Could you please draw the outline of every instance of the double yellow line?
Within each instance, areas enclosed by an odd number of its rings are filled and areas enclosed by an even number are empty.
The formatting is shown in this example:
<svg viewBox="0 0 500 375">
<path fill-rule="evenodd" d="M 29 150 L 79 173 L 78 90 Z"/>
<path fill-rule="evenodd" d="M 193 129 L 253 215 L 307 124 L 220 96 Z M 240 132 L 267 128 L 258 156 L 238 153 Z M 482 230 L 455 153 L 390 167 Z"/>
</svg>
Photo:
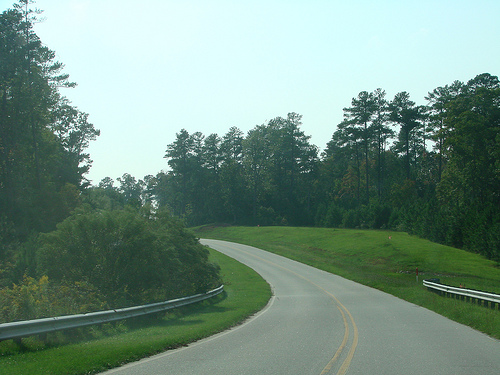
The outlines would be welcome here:
<svg viewBox="0 0 500 375">
<path fill-rule="evenodd" d="M 358 342 L 359 336 L 357 326 L 351 314 L 347 308 L 331 293 L 326 290 L 320 286 L 308 280 L 310 282 L 322 290 L 327 294 L 334 300 L 337 305 L 337 307 L 341 313 L 343 320 L 345 329 L 343 341 L 334 356 L 320 374 L 320 375 L 324 375 L 328 373 L 331 369 L 334 363 L 336 362 L 346 345 L 349 337 L 349 325 L 347 320 L 346 315 L 347 314 L 351 322 L 353 329 L 353 341 L 347 356 L 338 371 L 336 375 L 344 375 L 347 371 L 354 355 Z"/>
<path fill-rule="evenodd" d="M 337 373 L 337 375 L 344 375 L 347 371 L 353 358 L 358 342 L 359 337 L 357 325 L 348 309 L 339 301 L 337 297 L 319 285 L 307 278 L 287 268 L 253 254 L 244 250 L 232 248 L 235 250 L 240 251 L 255 258 L 291 273 L 299 277 L 320 289 L 334 300 L 335 303 L 342 316 L 345 330 L 343 340 L 341 344 L 332 358 L 319 375 L 325 375 L 329 373 L 335 363 L 336 363 L 347 344 L 350 332 L 349 325 L 349 320 L 353 329 L 353 338 L 351 346 L 346 358 L 344 360 Z"/>
</svg>

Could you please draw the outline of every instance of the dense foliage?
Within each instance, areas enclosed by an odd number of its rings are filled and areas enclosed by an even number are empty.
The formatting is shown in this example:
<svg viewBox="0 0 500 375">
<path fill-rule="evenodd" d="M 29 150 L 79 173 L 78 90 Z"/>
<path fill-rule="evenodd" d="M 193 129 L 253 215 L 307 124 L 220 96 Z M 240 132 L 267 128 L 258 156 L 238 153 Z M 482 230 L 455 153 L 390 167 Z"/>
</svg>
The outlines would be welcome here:
<svg viewBox="0 0 500 375">
<path fill-rule="evenodd" d="M 218 278 L 218 268 L 208 262 L 208 250 L 199 244 L 196 238 L 185 230 L 182 224 L 165 212 L 154 213 L 146 209 L 139 211 L 132 209 L 125 209 L 108 211 L 94 210 L 77 212 L 58 225 L 57 230 L 41 236 L 37 265 L 39 275 L 47 275 L 51 281 L 76 283 L 83 280 L 96 287 L 111 306 L 118 307 L 168 299 L 203 292 L 217 286 Z"/>
<path fill-rule="evenodd" d="M 84 151 L 100 133 L 88 120 L 88 115 L 75 107 L 61 94 L 60 90 L 75 86 L 62 71 L 64 65 L 54 60 L 55 53 L 44 46 L 32 28 L 40 11 L 30 9 L 31 0 L 20 0 L 12 8 L 0 14 L 0 321 L 10 321 L 120 307 L 162 300 L 205 291 L 219 283 L 218 268 L 208 262 L 208 253 L 184 227 L 165 210 L 153 209 L 151 205 L 144 205 L 134 189 L 135 179 L 126 173 L 120 181 L 122 189 L 115 192 L 110 181 L 92 189 L 84 176 L 91 166 L 90 155 Z"/>
<path fill-rule="evenodd" d="M 63 88 L 75 87 L 74 83 L 68 81 L 68 75 L 62 73 L 63 65 L 55 60 L 55 53 L 43 45 L 32 29 L 39 12 L 29 9 L 29 1 L 22 1 L 0 15 L 0 265 L 0 279 L 5 286 L 13 280 L 20 281 L 24 274 L 23 266 L 33 262 L 33 237 L 37 232 L 53 230 L 58 222 L 64 219 L 81 201 L 80 194 L 87 184 L 84 175 L 90 167 L 91 161 L 85 150 L 90 142 L 98 136 L 99 132 L 88 120 L 88 115 L 75 108 L 59 91 Z M 18 267 L 18 261 L 24 265 Z"/>
<path fill-rule="evenodd" d="M 301 116 L 291 112 L 286 118 L 278 117 L 249 131 L 246 136 L 234 126 L 222 137 L 216 134 L 205 136 L 198 132 L 190 134 L 184 129 L 177 133 L 176 140 L 168 146 L 165 155 L 171 170 L 141 182 L 145 192 L 154 197 L 160 206 L 165 205 L 192 225 L 215 222 L 261 225 L 310 225 L 355 228 L 391 228 L 403 230 L 440 242 L 474 251 L 495 259 L 500 259 L 500 86 L 498 78 L 489 74 L 481 74 L 466 83 L 457 81 L 431 91 L 426 98 L 429 104 L 418 107 L 407 92 L 398 93 L 392 100 L 386 99 L 384 90 L 362 91 L 344 111 L 344 120 L 339 124 L 324 152 L 319 156 L 317 147 L 309 143 L 310 138 L 300 130 Z"/>
<path fill-rule="evenodd" d="M 33 231 L 54 229 L 56 223 L 65 218 L 78 203 L 79 193 L 87 183 L 83 175 L 90 169 L 91 160 L 85 150 L 90 142 L 100 134 L 88 120 L 88 115 L 77 109 L 60 93 L 60 89 L 74 87 L 74 83 L 69 82 L 67 74 L 62 73 L 63 65 L 55 60 L 55 53 L 43 45 L 32 29 L 38 12 L 28 8 L 28 1 L 22 1 L 0 15 L 0 224 L 2 238 L 8 240 L 15 236 L 26 237 Z M 1 247 L 0 252 L 4 253 L 7 249 Z"/>
</svg>

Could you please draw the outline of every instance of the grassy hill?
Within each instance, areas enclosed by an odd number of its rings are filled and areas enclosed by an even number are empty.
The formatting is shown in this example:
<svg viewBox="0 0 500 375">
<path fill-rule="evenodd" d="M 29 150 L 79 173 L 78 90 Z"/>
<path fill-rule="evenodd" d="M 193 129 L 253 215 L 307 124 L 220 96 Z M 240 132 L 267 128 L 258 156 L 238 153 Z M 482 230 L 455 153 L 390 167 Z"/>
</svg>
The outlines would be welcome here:
<svg viewBox="0 0 500 375">
<path fill-rule="evenodd" d="M 484 332 L 496 338 L 500 338 L 500 308 L 493 309 L 449 298 L 442 297 L 428 291 L 422 284 L 422 279 L 437 278 L 444 284 L 458 286 L 500 294 L 500 265 L 481 256 L 450 247 L 437 244 L 405 233 L 384 231 L 319 228 L 277 227 L 228 227 L 204 226 L 196 229 L 197 235 L 202 238 L 220 239 L 242 243 L 264 249 L 384 291 L 411 302 L 435 311 L 454 320 Z M 419 278 L 417 283 L 416 272 L 417 267 L 419 272 Z"/>
</svg>

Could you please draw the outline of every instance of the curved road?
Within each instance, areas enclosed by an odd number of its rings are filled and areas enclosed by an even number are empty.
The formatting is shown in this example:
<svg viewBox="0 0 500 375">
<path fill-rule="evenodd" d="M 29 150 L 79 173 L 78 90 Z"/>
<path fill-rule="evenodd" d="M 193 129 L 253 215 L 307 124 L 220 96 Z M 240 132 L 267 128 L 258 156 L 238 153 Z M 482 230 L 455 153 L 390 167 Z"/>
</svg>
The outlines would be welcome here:
<svg viewBox="0 0 500 375">
<path fill-rule="evenodd" d="M 274 295 L 267 307 L 243 325 L 187 346 L 136 362 L 104 373 L 121 375 L 160 374 L 298 374 L 426 374 L 500 374 L 500 342 L 463 325 L 458 324 L 430 311 L 376 290 L 294 261 L 248 246 L 216 240 L 202 240 L 201 242 L 244 263 L 259 272 L 272 286 Z"/>
</svg>

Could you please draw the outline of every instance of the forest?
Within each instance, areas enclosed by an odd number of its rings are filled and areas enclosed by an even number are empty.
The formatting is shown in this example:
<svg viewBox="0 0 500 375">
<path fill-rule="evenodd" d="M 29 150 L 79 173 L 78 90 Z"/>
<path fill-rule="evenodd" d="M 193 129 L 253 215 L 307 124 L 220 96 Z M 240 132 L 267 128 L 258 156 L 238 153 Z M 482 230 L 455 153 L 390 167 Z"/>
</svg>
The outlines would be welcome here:
<svg viewBox="0 0 500 375">
<path fill-rule="evenodd" d="M 322 152 L 301 129 L 302 115 L 292 112 L 272 119 L 244 133 L 235 125 L 222 135 L 178 130 L 173 142 L 165 146 L 165 171 L 139 179 L 127 173 L 115 180 L 108 176 L 94 186 L 85 177 L 93 163 L 86 149 L 100 135 L 88 116 L 61 94 L 61 89 L 74 87 L 54 53 L 43 44 L 33 30 L 39 12 L 29 9 L 29 0 L 22 0 L 0 16 L 0 321 L 6 321 L 143 303 L 206 290 L 220 282 L 219 268 L 208 261 L 208 253 L 185 227 L 208 224 L 306 226 L 378 229 L 404 231 L 438 242 L 467 250 L 500 261 L 500 83 L 497 77 L 484 72 L 466 82 L 456 81 L 428 92 L 425 105 L 417 105 L 404 90 L 389 99 L 383 89 L 360 92 L 343 111 L 343 122 L 332 125 L 332 137 Z"/>
<path fill-rule="evenodd" d="M 88 120 L 89 115 L 72 104 L 60 91 L 76 86 L 63 71 L 64 65 L 55 60 L 55 52 L 44 45 L 33 30 L 33 25 L 38 22 L 40 11 L 31 9 L 31 0 L 21 0 L 0 15 L 0 322 L 5 322 L 123 307 L 160 301 L 206 291 L 220 284 L 219 267 L 208 262 L 208 252 L 186 228 L 165 209 L 147 204 L 140 207 L 127 204 L 128 198 L 93 190 L 85 176 L 93 162 L 85 149 L 101 134 Z"/>
<path fill-rule="evenodd" d="M 129 203 L 138 206 L 148 202 L 164 207 L 191 226 L 210 223 L 248 225 L 282 225 L 380 229 L 405 231 L 437 242 L 468 250 L 496 260 L 500 259 L 500 86 L 499 78 L 483 72 L 465 83 L 458 81 L 433 89 L 425 98 L 427 105 L 417 105 L 407 92 L 399 92 L 391 100 L 382 89 L 360 92 L 343 111 L 343 121 L 337 125 L 324 152 L 310 142 L 310 137 L 301 130 L 302 116 L 293 112 L 256 126 L 245 134 L 236 126 L 230 128 L 225 135 L 192 133 L 182 128 L 164 153 L 169 169 L 139 180 L 127 173 L 117 179 L 119 186 L 115 187 L 113 178 L 108 177 L 89 190 L 113 192 Z"/>
<path fill-rule="evenodd" d="M 182 129 L 176 135 L 175 141 L 167 146 L 165 154 L 170 170 L 143 179 L 142 190 L 146 200 L 151 196 L 161 206 L 166 206 L 189 225 L 220 223 L 251 225 L 288 225 L 401 230 L 441 243 L 468 250 L 499 261 L 500 257 L 500 87 L 498 77 L 483 72 L 465 83 L 458 81 L 433 89 L 425 98 L 428 105 L 416 105 L 408 92 L 400 92 L 390 99 L 382 89 L 360 92 L 343 111 L 343 120 L 337 127 L 323 152 L 309 142 L 310 138 L 300 129 L 302 116 L 291 112 L 285 117 L 277 117 L 250 130 L 246 135 L 236 127 L 231 127 L 225 135 L 192 133 Z"/>
</svg>

